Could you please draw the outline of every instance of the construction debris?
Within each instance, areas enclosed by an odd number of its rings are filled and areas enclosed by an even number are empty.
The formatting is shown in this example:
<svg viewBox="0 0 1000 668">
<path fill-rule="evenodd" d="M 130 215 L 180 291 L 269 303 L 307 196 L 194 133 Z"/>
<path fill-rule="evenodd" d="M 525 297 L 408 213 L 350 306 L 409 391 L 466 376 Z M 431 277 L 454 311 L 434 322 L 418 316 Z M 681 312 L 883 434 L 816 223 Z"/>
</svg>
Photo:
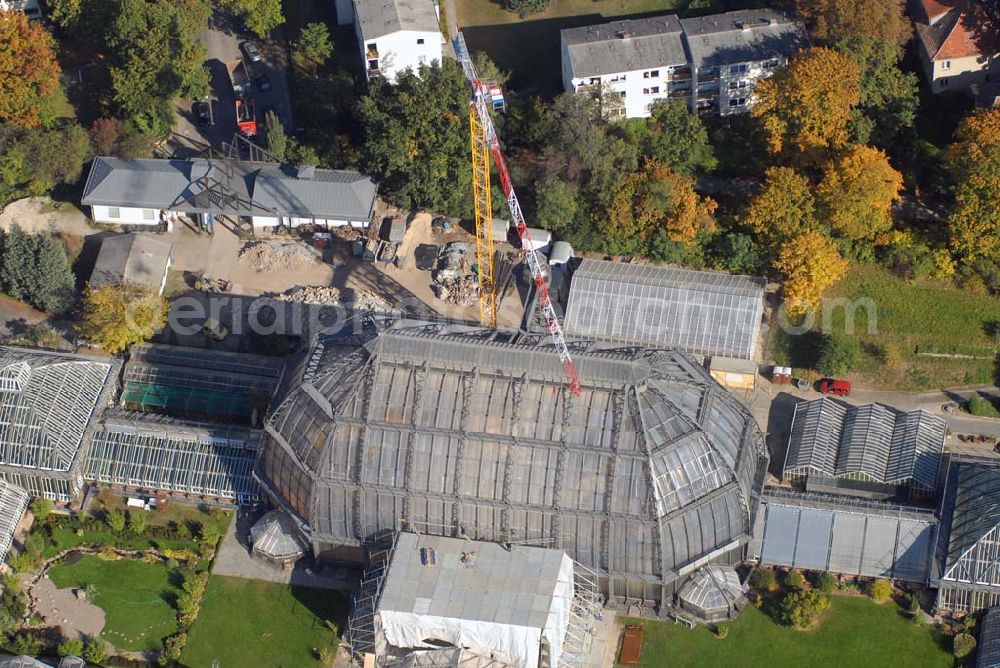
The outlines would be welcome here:
<svg viewBox="0 0 1000 668">
<path fill-rule="evenodd" d="M 433 287 L 436 296 L 447 303 L 458 306 L 472 306 L 478 303 L 479 295 L 478 278 L 474 275 L 467 275 L 451 278 L 442 278 L 438 275 L 435 280 Z"/>
<path fill-rule="evenodd" d="M 281 293 L 268 294 L 264 296 L 278 302 L 309 304 L 323 306 L 351 308 L 358 310 L 390 311 L 393 305 L 379 295 L 366 291 L 351 291 L 352 295 L 345 300 L 343 293 L 335 287 L 313 286 L 296 286 Z"/>
<path fill-rule="evenodd" d="M 249 241 L 244 243 L 239 252 L 239 261 L 257 272 L 266 272 L 295 270 L 307 268 L 311 265 L 323 261 L 321 252 L 298 241 L 292 240 L 282 240 L 280 241 Z"/>
</svg>

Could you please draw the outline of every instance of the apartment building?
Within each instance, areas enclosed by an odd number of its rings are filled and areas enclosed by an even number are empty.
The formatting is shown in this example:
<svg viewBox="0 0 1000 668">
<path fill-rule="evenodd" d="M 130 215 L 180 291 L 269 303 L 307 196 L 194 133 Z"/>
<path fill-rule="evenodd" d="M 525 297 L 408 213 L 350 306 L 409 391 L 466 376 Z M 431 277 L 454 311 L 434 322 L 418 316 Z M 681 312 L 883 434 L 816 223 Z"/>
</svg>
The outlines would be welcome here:
<svg viewBox="0 0 1000 668">
<path fill-rule="evenodd" d="M 652 104 L 661 99 L 683 99 L 693 111 L 726 115 L 747 111 L 752 101 L 752 93 L 758 81 L 770 75 L 808 42 L 804 25 L 790 12 L 773 8 L 732 12 L 690 19 L 679 19 L 674 15 L 627 20 L 563 30 L 561 36 L 563 82 L 565 90 L 576 93 L 599 95 L 609 116 L 649 117 Z M 608 94 L 616 94 L 622 102 L 609 103 Z"/>
<path fill-rule="evenodd" d="M 367 80 L 380 77 L 394 83 L 398 74 L 405 70 L 410 69 L 416 72 L 420 66 L 442 61 L 442 46 L 444 39 L 439 26 L 438 4 L 432 0 L 354 0 L 353 5 L 354 26 Z M 338 5 L 338 16 L 342 13 Z"/>
<path fill-rule="evenodd" d="M 976 40 L 966 14 L 959 4 L 951 0 L 914 0 L 912 12 L 920 57 L 925 77 L 933 94 L 955 90 L 967 90 L 976 85 L 981 85 L 992 80 L 1000 80 L 1000 53 L 985 53 Z"/>
</svg>

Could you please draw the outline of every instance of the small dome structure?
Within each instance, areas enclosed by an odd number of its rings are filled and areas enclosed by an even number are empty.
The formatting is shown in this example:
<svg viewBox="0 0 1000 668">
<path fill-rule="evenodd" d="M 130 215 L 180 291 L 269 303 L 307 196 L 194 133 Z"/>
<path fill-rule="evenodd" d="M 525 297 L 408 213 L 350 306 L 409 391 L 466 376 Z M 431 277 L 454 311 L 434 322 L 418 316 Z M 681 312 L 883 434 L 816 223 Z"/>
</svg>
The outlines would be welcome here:
<svg viewBox="0 0 1000 668">
<path fill-rule="evenodd" d="M 694 615 L 704 622 L 716 622 L 734 619 L 746 604 L 746 588 L 733 567 L 716 564 L 711 564 L 695 572 L 679 591 L 678 596 L 681 609 Z"/>
<path fill-rule="evenodd" d="M 265 514 L 251 527 L 250 532 L 253 554 L 260 557 L 289 568 L 306 553 L 306 544 L 301 536 L 294 520 L 288 515 L 282 511 L 274 510 Z"/>
</svg>

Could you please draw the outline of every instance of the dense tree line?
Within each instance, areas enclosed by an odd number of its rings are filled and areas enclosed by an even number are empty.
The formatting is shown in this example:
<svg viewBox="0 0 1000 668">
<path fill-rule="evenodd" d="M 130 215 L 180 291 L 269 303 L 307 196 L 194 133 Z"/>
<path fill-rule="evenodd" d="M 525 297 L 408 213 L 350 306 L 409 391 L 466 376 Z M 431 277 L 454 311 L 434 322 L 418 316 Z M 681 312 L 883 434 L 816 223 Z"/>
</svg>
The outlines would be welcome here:
<svg viewBox="0 0 1000 668">
<path fill-rule="evenodd" d="M 46 312 L 57 315 L 65 313 L 75 302 L 75 278 L 65 251 L 58 239 L 48 234 L 28 234 L 15 225 L 7 232 L 0 235 L 0 288 L 6 294 Z"/>
</svg>

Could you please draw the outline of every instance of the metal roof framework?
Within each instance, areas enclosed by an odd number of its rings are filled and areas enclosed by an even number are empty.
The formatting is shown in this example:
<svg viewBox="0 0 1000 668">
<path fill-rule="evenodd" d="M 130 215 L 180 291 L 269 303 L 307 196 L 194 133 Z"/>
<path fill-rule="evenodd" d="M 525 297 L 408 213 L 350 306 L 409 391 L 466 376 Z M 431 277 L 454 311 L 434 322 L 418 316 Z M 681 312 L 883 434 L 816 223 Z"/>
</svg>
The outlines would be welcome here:
<svg viewBox="0 0 1000 668">
<path fill-rule="evenodd" d="M 915 483 L 924 489 L 933 490 L 937 484 L 938 472 L 947 431 L 944 420 L 923 410 L 901 412 L 881 404 L 850 406 L 828 397 L 796 404 L 782 475 L 789 477 L 799 474 L 816 474 L 832 477 L 852 477 L 885 484 Z"/>
<path fill-rule="evenodd" d="M 684 585 L 678 593 L 678 598 L 685 609 L 694 612 L 703 619 L 715 618 L 721 615 L 727 616 L 746 603 L 746 586 L 741 582 L 738 574 L 734 568 L 717 564 L 710 564 L 696 572 Z"/>
<path fill-rule="evenodd" d="M 259 430 L 232 428 L 219 425 L 167 419 L 151 415 L 113 411 L 107 415 L 94 436 L 92 447 L 85 463 L 84 474 L 88 481 L 230 500 L 244 506 L 258 501 L 258 486 L 252 475 L 262 436 Z"/>
<path fill-rule="evenodd" d="M 726 274 L 594 260 L 584 260 L 571 279 L 566 318 L 566 335 L 578 338 L 662 347 L 679 347 L 699 355 L 718 355 L 752 360 L 763 312 L 764 279 Z"/>
<path fill-rule="evenodd" d="M 578 562 L 614 582 L 601 586 L 620 600 L 663 601 L 664 590 L 710 555 L 738 548 L 748 540 L 767 457 L 759 430 L 745 408 L 684 352 L 635 350 L 581 354 L 578 366 L 586 384 L 579 400 L 564 390 L 560 358 L 546 345 L 486 342 L 487 331 L 403 322 L 346 355 L 322 356 L 306 381 L 290 392 L 268 421 L 259 477 L 308 525 L 313 543 L 361 546 L 385 532 L 414 527 L 421 532 L 500 542 L 530 542 L 564 549 Z"/>
<path fill-rule="evenodd" d="M 942 524 L 937 547 L 941 571 L 940 581 L 975 586 L 1000 587 L 1000 470 L 988 466 L 960 462 L 953 465 L 941 509 Z"/>
<path fill-rule="evenodd" d="M 253 551 L 272 560 L 282 562 L 295 560 L 304 555 L 307 550 L 307 546 L 299 531 L 297 523 L 283 511 L 277 510 L 272 510 L 260 518 L 250 529 Z"/>
<path fill-rule="evenodd" d="M 28 506 L 30 496 L 27 491 L 14 484 L 0 480 L 0 564 L 4 561 L 13 542 L 14 532 L 23 517 Z"/>
</svg>

